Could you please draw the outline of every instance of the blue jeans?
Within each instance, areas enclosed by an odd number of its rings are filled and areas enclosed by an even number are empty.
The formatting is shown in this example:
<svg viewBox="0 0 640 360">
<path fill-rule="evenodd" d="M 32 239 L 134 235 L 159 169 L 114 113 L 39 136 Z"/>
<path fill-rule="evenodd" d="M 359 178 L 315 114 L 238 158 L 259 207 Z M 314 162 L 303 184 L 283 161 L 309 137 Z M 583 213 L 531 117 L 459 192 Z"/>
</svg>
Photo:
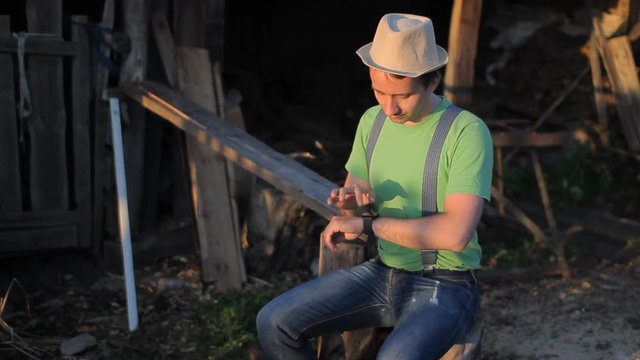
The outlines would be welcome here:
<svg viewBox="0 0 640 360">
<path fill-rule="evenodd" d="M 390 268 L 376 258 L 354 267 L 330 273 L 305 283 L 281 294 L 263 307 L 257 315 L 257 329 L 262 348 L 267 359 L 280 360 L 317 359 L 308 339 L 318 336 L 369 327 L 394 327 L 389 335 L 377 355 L 377 359 L 407 360 L 412 359 L 438 359 L 453 345 L 456 339 L 463 335 L 471 328 L 479 306 L 479 290 L 475 276 L 468 272 L 453 276 L 436 276 Z"/>
</svg>

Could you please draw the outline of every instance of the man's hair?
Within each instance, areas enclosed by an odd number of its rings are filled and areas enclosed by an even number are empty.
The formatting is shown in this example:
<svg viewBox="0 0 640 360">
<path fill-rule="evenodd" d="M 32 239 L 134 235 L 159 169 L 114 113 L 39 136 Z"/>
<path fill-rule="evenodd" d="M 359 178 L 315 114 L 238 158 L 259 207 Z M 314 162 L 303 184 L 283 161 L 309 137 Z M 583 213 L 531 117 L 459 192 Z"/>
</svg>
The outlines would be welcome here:
<svg viewBox="0 0 640 360">
<path fill-rule="evenodd" d="M 428 87 L 432 85 L 435 81 L 437 77 L 441 74 L 439 69 L 421 75 L 416 78 L 423 86 Z M 388 77 L 389 76 L 400 79 L 405 78 L 406 76 L 388 73 Z"/>
<path fill-rule="evenodd" d="M 418 79 L 425 87 L 432 85 L 435 81 L 438 75 L 440 75 L 440 71 L 439 69 L 434 71 L 428 72 L 419 76 Z"/>
</svg>

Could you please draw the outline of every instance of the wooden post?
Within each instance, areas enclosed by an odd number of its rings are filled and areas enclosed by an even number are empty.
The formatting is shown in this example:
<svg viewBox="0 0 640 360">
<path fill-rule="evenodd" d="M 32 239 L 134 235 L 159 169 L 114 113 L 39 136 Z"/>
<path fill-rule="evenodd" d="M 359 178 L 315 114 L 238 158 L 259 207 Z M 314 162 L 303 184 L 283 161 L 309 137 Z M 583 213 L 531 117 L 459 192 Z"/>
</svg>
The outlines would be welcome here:
<svg viewBox="0 0 640 360">
<path fill-rule="evenodd" d="M 94 254 L 98 254 L 102 251 L 104 204 L 105 173 L 107 170 L 105 166 L 105 152 L 107 133 L 107 128 L 109 117 L 109 108 L 103 93 L 108 85 L 108 81 L 109 71 L 104 67 L 98 65 L 95 70 L 96 84 L 94 115 L 94 126 L 93 147 L 94 151 L 93 162 L 93 239 L 94 243 L 93 250 Z M 115 13 L 115 7 L 114 0 L 105 0 L 102 18 L 101 25 L 108 28 L 113 28 Z M 107 46 L 103 46 L 100 50 L 107 58 L 110 54 L 110 48 Z"/>
<path fill-rule="evenodd" d="M 173 165 L 172 177 L 173 183 L 173 200 L 172 204 L 173 216 L 176 221 L 188 220 L 192 221 L 193 217 L 191 204 L 189 198 L 188 172 L 186 168 L 185 139 L 184 133 L 179 129 L 175 128 L 171 130 L 173 134 L 172 138 L 171 161 Z M 167 14 L 163 11 L 157 11 L 152 16 L 153 32 L 160 57 L 167 80 L 170 86 L 174 88 L 178 88 L 176 57 L 175 43 L 167 19 Z"/>
<path fill-rule="evenodd" d="M 570 270 L 566 261 L 562 240 L 552 208 L 550 199 L 541 165 L 535 149 L 530 152 L 531 155 L 534 171 L 538 185 L 545 214 L 551 233 L 551 249 L 556 255 L 558 264 L 559 264 L 562 270 L 562 275 L 565 279 L 570 277 Z"/>
<path fill-rule="evenodd" d="M 454 0 L 451 18 L 448 46 L 449 62 L 446 68 L 444 83 L 444 96 L 452 102 L 464 106 L 471 103 L 471 94 L 474 82 L 474 69 L 477 50 L 478 33 L 482 10 L 482 0 Z"/>
<path fill-rule="evenodd" d="M 125 161 L 127 177 L 127 186 L 129 199 L 131 230 L 134 235 L 138 233 L 142 195 L 144 148 L 145 148 L 145 113 L 143 108 L 132 102 L 121 110 L 127 126 L 123 128 L 123 138 L 125 149 Z M 128 0 L 123 2 L 124 28 L 131 41 L 131 49 L 123 63 L 120 73 L 120 82 L 139 81 L 146 79 L 147 64 L 148 14 L 148 0 Z"/>
<path fill-rule="evenodd" d="M 612 84 L 618 103 L 618 110 L 624 135 L 631 151 L 636 152 L 640 151 L 640 106 L 640 82 L 638 78 L 637 70 L 628 36 L 624 35 L 608 39 L 605 38 L 601 20 L 596 17 L 593 20 L 593 38 L 604 64 Z"/>
<path fill-rule="evenodd" d="M 0 109 L 2 113 L 0 116 L 0 175 L 0 208 L 0 212 L 14 212 L 22 210 L 21 187 L 21 182 L 19 162 L 18 132 L 16 115 L 15 96 L 14 69 L 13 64 L 12 55 L 8 53 L 0 53 Z M 10 35 L 10 17 L 3 14 L 0 18 L 0 35 Z"/>
<path fill-rule="evenodd" d="M 87 33 L 80 25 L 88 23 L 88 17 L 83 15 L 72 16 L 72 38 L 77 44 L 77 52 L 72 63 L 72 91 L 73 121 L 72 125 L 73 133 L 74 179 L 74 197 L 75 203 L 73 207 L 78 210 L 80 215 L 78 233 L 78 240 L 81 247 L 87 248 L 91 246 L 92 225 L 91 204 L 91 181 L 90 170 L 91 166 L 90 151 L 90 82 L 86 80 L 90 78 L 89 65 L 89 41 Z"/>
<path fill-rule="evenodd" d="M 377 331 L 377 328 L 367 328 L 346 332 L 339 334 L 329 334 L 319 338 L 318 347 L 318 358 L 321 360 L 328 360 L 337 359 L 336 354 L 344 354 L 345 359 L 351 360 L 366 359 L 370 354 L 378 349 L 372 349 Z M 319 274 L 321 276 L 328 273 L 360 264 L 365 261 L 366 257 L 365 251 L 366 247 L 360 242 L 346 242 L 338 244 L 338 251 L 334 253 L 325 248 L 320 244 Z"/>
<path fill-rule="evenodd" d="M 239 289 L 246 280 L 243 258 L 240 247 L 240 241 L 231 201 L 226 162 L 220 155 L 215 153 L 206 145 L 189 135 L 187 141 L 194 207 L 198 231 L 202 264 L 202 276 L 205 283 L 215 283 L 216 290 Z M 178 71 L 178 82 L 182 91 L 197 103 L 213 113 L 217 113 L 217 108 L 213 84 L 212 69 L 207 49 L 176 47 Z"/>
<path fill-rule="evenodd" d="M 604 90 L 602 78 L 602 62 L 601 62 L 596 43 L 595 35 L 592 33 L 589 45 L 589 56 L 593 86 L 594 88 L 594 97 L 597 114 L 600 125 L 602 127 L 601 140 L 604 145 L 609 145 L 609 124 L 605 99 L 604 98 Z"/>
<path fill-rule="evenodd" d="M 69 198 L 69 188 L 67 172 L 66 151 L 66 118 L 63 79 L 63 66 L 61 57 L 37 55 L 29 55 L 28 60 L 28 66 L 27 73 L 30 89 L 32 103 L 32 112 L 26 123 L 29 129 L 30 143 L 30 179 L 31 205 L 33 210 L 68 210 Z M 26 5 L 27 21 L 29 31 L 35 33 L 45 33 L 61 39 L 62 31 L 62 0 L 27 0 Z"/>
</svg>

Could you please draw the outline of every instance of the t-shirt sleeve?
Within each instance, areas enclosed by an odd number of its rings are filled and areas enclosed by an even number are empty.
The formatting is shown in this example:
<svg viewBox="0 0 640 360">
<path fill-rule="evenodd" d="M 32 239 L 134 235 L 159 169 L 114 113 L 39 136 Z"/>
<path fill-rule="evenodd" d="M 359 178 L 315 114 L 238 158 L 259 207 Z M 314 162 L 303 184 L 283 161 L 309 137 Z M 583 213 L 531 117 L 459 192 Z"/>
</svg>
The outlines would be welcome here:
<svg viewBox="0 0 640 360">
<path fill-rule="evenodd" d="M 491 190 L 491 183 L 493 163 L 493 145 L 491 136 L 488 128 L 482 120 L 474 117 L 474 121 L 467 123 L 459 134 L 450 161 L 449 179 L 445 195 L 460 193 L 465 193 L 478 195 L 487 200 L 490 200 Z"/>
<path fill-rule="evenodd" d="M 350 155 L 344 168 L 350 173 L 357 178 L 365 180 L 369 179 L 366 161 L 366 147 L 372 124 L 371 114 L 375 112 L 375 108 L 371 108 L 365 112 L 361 118 L 357 127 Z"/>
</svg>

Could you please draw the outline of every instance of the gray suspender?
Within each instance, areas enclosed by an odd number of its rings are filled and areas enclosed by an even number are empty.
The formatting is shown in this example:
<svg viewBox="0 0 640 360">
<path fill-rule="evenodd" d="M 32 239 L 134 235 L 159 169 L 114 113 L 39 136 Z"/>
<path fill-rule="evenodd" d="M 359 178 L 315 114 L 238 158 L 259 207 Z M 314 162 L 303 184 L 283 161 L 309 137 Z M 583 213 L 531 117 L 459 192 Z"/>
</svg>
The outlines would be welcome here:
<svg viewBox="0 0 640 360">
<path fill-rule="evenodd" d="M 439 163 L 443 146 L 451 126 L 454 121 L 462 109 L 453 105 L 449 105 L 442 116 L 435 130 L 433 138 L 428 150 L 425 162 L 423 180 L 423 185 L 422 212 L 423 216 L 429 215 L 437 212 L 437 178 Z M 381 109 L 377 115 L 367 142 L 366 151 L 366 163 L 368 172 L 370 173 L 370 166 L 374 148 L 384 124 L 386 116 Z M 433 250 L 422 250 L 422 255 L 423 265 L 428 268 L 432 268 L 435 264 L 437 251 Z"/>
<path fill-rule="evenodd" d="M 423 193 L 422 212 L 423 216 L 432 214 L 437 212 L 437 179 L 439 162 L 441 155 L 442 149 L 448 133 L 453 122 L 462 110 L 458 106 L 450 105 L 445 111 L 440 120 L 437 126 L 431 143 L 428 151 L 424 169 L 423 184 Z"/>
<path fill-rule="evenodd" d="M 370 165 L 373 153 L 373 151 L 385 121 L 386 115 L 381 108 L 376 117 L 371 131 L 367 142 L 366 151 L 366 162 L 368 174 L 370 173 Z"/>
</svg>

